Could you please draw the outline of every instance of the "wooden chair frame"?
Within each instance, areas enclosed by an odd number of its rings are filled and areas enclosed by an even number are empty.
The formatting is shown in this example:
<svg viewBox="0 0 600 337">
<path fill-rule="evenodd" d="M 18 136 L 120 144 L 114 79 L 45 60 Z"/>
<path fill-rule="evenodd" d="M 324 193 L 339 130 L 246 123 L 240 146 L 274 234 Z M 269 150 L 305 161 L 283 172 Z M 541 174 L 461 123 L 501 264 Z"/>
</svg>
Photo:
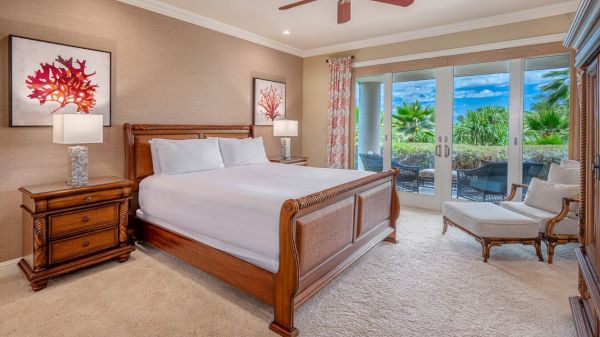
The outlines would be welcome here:
<svg viewBox="0 0 600 337">
<path fill-rule="evenodd" d="M 274 273 L 260 268 L 227 253 L 154 224 L 135 217 L 134 212 L 137 208 L 137 195 L 140 180 L 153 173 L 148 140 L 154 138 L 183 139 L 213 137 L 224 137 L 241 138 L 253 136 L 253 126 L 195 125 L 166 125 L 148 124 L 138 125 L 124 124 L 124 134 L 126 161 L 125 176 L 133 181 L 133 200 L 131 210 L 132 223 L 137 223 L 139 231 L 136 237 L 175 256 L 274 307 L 274 319 L 269 328 L 282 336 L 298 336 L 298 331 L 294 325 L 294 310 L 308 300 L 352 263 L 383 240 L 389 242 L 396 243 L 396 223 L 400 208 L 395 181 L 398 171 L 392 170 L 375 174 L 297 199 L 286 200 L 281 207 L 279 222 L 279 270 Z"/>
<path fill-rule="evenodd" d="M 540 233 L 543 241 L 546 243 L 547 247 L 548 258 L 547 259 L 549 264 L 553 264 L 553 258 L 556 246 L 560 244 L 575 243 L 579 243 L 579 235 L 574 235 L 558 234 L 554 233 L 554 227 L 568 215 L 570 211 L 570 204 L 572 203 L 579 202 L 579 200 L 570 198 L 562 198 L 562 202 L 561 209 L 558 214 L 557 214 L 546 222 L 544 233 Z M 519 188 L 528 188 L 528 184 L 511 184 L 511 191 L 504 201 L 512 201 L 515 197 Z"/>
</svg>

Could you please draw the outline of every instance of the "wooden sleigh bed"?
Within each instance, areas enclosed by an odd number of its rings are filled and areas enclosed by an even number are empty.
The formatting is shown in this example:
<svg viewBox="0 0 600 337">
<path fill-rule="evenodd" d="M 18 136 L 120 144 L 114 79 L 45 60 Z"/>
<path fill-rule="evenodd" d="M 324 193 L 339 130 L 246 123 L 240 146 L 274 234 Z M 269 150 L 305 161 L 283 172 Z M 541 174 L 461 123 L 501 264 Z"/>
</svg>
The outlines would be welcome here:
<svg viewBox="0 0 600 337">
<path fill-rule="evenodd" d="M 136 217 L 139 184 L 142 179 L 153 174 L 150 147 L 148 141 L 153 138 L 184 139 L 215 137 L 244 138 L 254 136 L 252 126 L 124 124 L 124 138 L 126 159 L 125 176 L 133 182 L 133 198 L 130 209 L 131 223 L 135 229 L 135 237 L 171 254 L 249 294 L 274 308 L 274 319 L 269 328 L 282 336 L 298 336 L 298 331 L 294 326 L 294 310 L 308 300 L 362 255 L 382 241 L 396 243 L 396 220 L 399 214 L 399 202 L 395 185 L 396 170 L 379 173 L 300 198 L 286 200 L 281 207 L 279 222 L 279 270 L 274 273 L 258 267 L 230 254 Z"/>
</svg>

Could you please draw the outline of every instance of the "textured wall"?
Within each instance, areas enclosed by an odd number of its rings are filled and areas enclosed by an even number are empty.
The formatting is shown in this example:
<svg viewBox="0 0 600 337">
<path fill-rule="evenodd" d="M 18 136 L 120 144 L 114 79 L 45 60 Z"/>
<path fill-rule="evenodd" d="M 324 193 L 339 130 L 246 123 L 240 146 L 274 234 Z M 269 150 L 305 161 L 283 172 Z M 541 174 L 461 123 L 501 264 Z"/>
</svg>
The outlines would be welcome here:
<svg viewBox="0 0 600 337">
<path fill-rule="evenodd" d="M 302 58 L 291 55 L 111 0 L 64 0 L 58 1 L 0 0 L 0 262 L 21 256 L 21 229 L 20 194 L 17 190 L 19 186 L 63 180 L 66 173 L 66 146 L 52 144 L 51 127 L 33 128 L 8 128 L 8 35 L 12 34 L 112 52 L 112 127 L 104 129 L 104 143 L 90 145 L 90 176 L 109 175 L 122 175 L 124 158 L 121 126 L 126 122 L 146 123 L 249 124 L 252 119 L 252 77 L 258 77 L 287 82 L 287 118 L 301 120 L 302 104 Z M 257 127 L 257 135 L 264 137 L 268 154 L 278 155 L 280 139 L 272 137 L 272 127 Z M 300 155 L 302 143 L 301 136 L 293 139 L 293 154 Z"/>
<path fill-rule="evenodd" d="M 408 41 L 386 45 L 347 51 L 330 55 L 323 55 L 311 57 L 304 59 L 303 81 L 304 85 L 303 96 L 303 129 L 310 130 L 310 137 L 303 137 L 303 155 L 310 158 L 309 165 L 314 166 L 324 166 L 326 159 L 327 129 L 328 69 L 325 60 L 330 57 L 342 55 L 355 55 L 355 62 L 390 57 L 472 46 L 559 33 L 567 32 L 573 14 L 569 14 L 476 30 Z"/>
</svg>

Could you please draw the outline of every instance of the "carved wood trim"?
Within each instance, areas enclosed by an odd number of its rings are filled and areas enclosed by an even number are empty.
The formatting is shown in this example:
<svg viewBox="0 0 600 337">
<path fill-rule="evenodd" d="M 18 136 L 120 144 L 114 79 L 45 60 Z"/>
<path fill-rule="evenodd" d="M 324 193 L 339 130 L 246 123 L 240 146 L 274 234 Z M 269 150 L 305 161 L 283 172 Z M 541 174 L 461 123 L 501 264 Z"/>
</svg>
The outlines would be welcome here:
<svg viewBox="0 0 600 337">
<path fill-rule="evenodd" d="M 125 127 L 129 126 L 131 131 L 155 131 L 159 130 L 166 131 L 170 131 L 174 130 L 181 131 L 187 131 L 206 130 L 210 131 L 219 130 L 232 130 L 230 131 L 241 130 L 239 131 L 245 130 L 249 131 L 249 133 L 253 131 L 253 125 L 180 125 L 158 124 L 124 124 Z"/>
<path fill-rule="evenodd" d="M 119 244 L 122 246 L 128 244 L 128 230 L 129 208 L 129 200 L 125 200 L 120 203 L 119 208 Z"/>
<path fill-rule="evenodd" d="M 586 221 L 586 209 L 587 197 L 586 193 L 587 189 L 587 174 L 586 170 L 587 164 L 587 113 L 587 88 L 585 69 L 579 67 L 576 71 L 576 75 L 578 94 L 580 121 L 579 139 L 580 143 L 579 157 L 580 163 L 580 187 L 579 220 L 579 240 L 583 245 L 585 241 Z"/>
<path fill-rule="evenodd" d="M 334 187 L 297 199 L 295 199 L 298 204 L 299 209 L 304 209 L 347 192 L 356 188 L 367 185 L 387 177 L 396 177 L 398 170 L 394 168 L 385 172 L 375 174 Z"/>
<path fill-rule="evenodd" d="M 40 271 L 46 268 L 47 264 L 47 256 L 46 249 L 47 235 L 46 216 L 34 216 L 33 219 L 33 271 Z"/>
</svg>

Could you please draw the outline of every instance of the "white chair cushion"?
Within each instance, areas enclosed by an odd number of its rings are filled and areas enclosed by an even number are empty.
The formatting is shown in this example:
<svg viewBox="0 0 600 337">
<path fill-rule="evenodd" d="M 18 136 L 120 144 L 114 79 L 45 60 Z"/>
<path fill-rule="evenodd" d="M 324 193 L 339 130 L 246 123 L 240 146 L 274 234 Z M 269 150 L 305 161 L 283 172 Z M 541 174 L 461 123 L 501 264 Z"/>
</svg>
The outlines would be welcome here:
<svg viewBox="0 0 600 337">
<path fill-rule="evenodd" d="M 567 160 L 561 160 L 560 165 L 561 166 L 567 168 L 575 168 L 579 170 L 580 168 L 580 163 L 579 161 L 571 160 L 565 159 Z"/>
<path fill-rule="evenodd" d="M 534 238 L 538 236 L 539 223 L 526 216 L 508 210 L 500 207 L 492 203 L 482 202 L 445 202 L 443 208 L 443 214 L 453 222 L 474 234 L 482 237 L 493 238 Z"/>
<path fill-rule="evenodd" d="M 539 224 L 539 231 L 544 233 L 545 231 L 547 221 L 556 215 L 550 212 L 529 206 L 522 202 L 510 201 L 500 201 L 500 206 L 513 212 L 515 212 L 533 219 Z M 579 229 L 578 218 L 570 217 L 566 217 L 554 226 L 553 234 L 574 235 L 578 235 Z"/>
<path fill-rule="evenodd" d="M 575 185 L 579 185 L 580 181 L 579 176 L 580 172 L 579 168 L 571 168 L 559 165 L 553 162 L 550 167 L 547 181 L 550 183 L 558 184 Z"/>
<path fill-rule="evenodd" d="M 423 169 L 419 171 L 419 177 L 424 178 L 435 178 L 435 169 L 431 168 L 427 168 L 429 169 Z M 457 177 L 457 172 L 456 170 L 452 170 L 452 177 L 455 181 Z"/>
<path fill-rule="evenodd" d="M 537 178 L 533 178 L 529 186 L 528 191 L 525 197 L 524 202 L 526 205 L 547 211 L 555 214 L 559 213 L 562 207 L 562 198 L 570 198 L 577 199 L 579 194 L 579 185 L 569 185 L 549 182 L 541 180 Z M 578 206 L 577 203 L 572 203 L 570 207 L 572 212 L 576 212 Z"/>
</svg>

